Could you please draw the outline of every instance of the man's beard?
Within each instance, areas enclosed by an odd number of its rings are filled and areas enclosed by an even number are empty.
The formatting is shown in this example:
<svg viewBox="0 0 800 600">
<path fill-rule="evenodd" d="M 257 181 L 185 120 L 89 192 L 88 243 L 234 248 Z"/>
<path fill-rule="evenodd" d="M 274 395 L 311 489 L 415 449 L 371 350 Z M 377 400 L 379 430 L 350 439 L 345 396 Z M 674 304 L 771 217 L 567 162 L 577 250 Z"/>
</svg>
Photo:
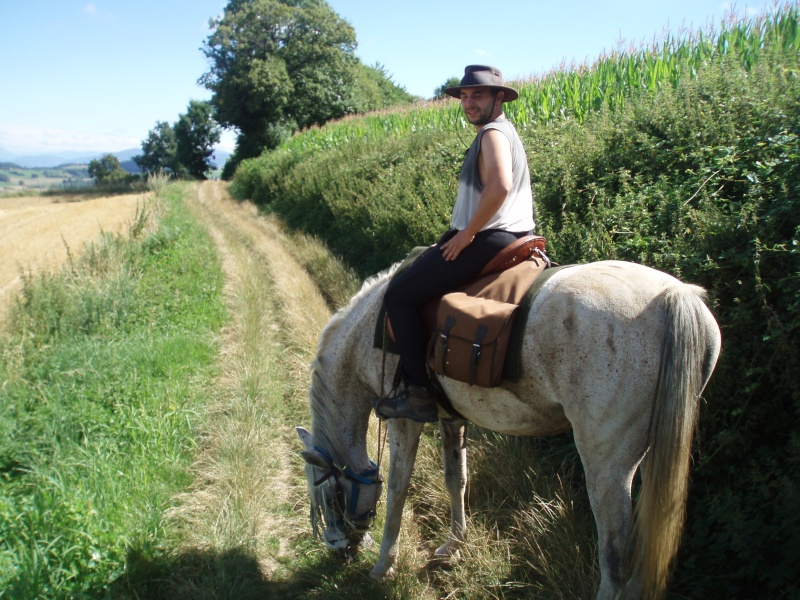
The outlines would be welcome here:
<svg viewBox="0 0 800 600">
<path fill-rule="evenodd" d="M 473 126 L 483 126 L 490 122 L 491 122 L 494 105 L 493 105 L 488 108 L 486 112 L 480 110 L 478 117 L 474 120 L 470 120 L 468 116 L 467 118 Z"/>
</svg>

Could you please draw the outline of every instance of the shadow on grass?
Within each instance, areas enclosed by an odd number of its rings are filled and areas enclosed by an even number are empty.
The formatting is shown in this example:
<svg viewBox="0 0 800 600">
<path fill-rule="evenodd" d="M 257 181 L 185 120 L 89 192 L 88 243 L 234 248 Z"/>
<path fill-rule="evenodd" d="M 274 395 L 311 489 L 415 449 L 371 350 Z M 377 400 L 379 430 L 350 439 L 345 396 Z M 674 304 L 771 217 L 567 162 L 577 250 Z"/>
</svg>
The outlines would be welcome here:
<svg viewBox="0 0 800 600">
<path fill-rule="evenodd" d="M 279 575 L 267 577 L 253 553 L 243 548 L 234 548 L 223 552 L 193 550 L 170 557 L 155 557 L 135 549 L 129 551 L 127 573 L 112 585 L 109 596 L 117 600 L 226 600 L 291 600 L 303 598 L 330 599 L 346 597 L 350 600 L 389 598 L 387 590 L 368 576 L 369 568 L 363 559 L 347 562 L 329 553 L 320 553 L 312 558 L 307 557 L 278 569 Z"/>
</svg>

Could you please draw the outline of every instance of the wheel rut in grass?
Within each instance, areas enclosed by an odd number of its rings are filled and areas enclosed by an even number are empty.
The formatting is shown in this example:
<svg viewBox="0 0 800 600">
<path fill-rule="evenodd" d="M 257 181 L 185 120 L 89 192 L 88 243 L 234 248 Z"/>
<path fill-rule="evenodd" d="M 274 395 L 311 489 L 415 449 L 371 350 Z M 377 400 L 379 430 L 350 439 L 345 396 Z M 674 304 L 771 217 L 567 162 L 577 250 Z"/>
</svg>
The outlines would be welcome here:
<svg viewBox="0 0 800 600">
<path fill-rule="evenodd" d="M 257 558 L 264 577 L 271 578 L 292 558 L 294 538 L 308 535 L 307 511 L 301 508 L 307 493 L 293 425 L 307 418 L 306 398 L 308 366 L 314 354 L 318 334 L 331 314 L 312 280 L 284 248 L 287 240 L 276 223 L 258 213 L 256 206 L 231 200 L 224 183 L 208 182 L 194 186 L 188 202 L 197 219 L 208 229 L 219 254 L 226 281 L 224 293 L 230 323 L 221 333 L 218 383 L 207 411 L 195 468 L 195 485 L 178 499 L 178 506 L 169 514 L 181 531 L 186 549 L 245 549 Z"/>
</svg>

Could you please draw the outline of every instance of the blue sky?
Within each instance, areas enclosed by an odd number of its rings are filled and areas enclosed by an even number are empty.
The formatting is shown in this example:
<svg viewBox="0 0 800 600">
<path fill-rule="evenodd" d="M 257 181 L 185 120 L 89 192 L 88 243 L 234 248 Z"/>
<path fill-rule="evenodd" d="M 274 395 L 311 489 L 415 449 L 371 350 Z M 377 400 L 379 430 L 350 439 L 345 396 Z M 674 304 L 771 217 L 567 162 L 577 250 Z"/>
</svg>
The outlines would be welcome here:
<svg viewBox="0 0 800 600">
<path fill-rule="evenodd" d="M 196 83 L 208 66 L 200 49 L 209 34 L 208 20 L 224 11 L 226 0 L 0 0 L 0 148 L 15 154 L 73 151 L 117 151 L 138 147 L 158 120 L 174 123 L 191 101 L 211 98 L 209 92 Z M 327 0 L 331 7 L 354 26 L 359 44 L 357 55 L 367 64 L 381 63 L 396 81 L 412 93 L 426 98 L 449 77 L 462 75 L 464 65 L 476 63 L 497 65 L 508 79 L 522 79 L 575 63 L 592 63 L 604 52 L 645 44 L 671 33 L 716 26 L 733 9 L 739 17 L 773 9 L 774 0 L 750 0 L 733 4 L 722 0 Z M 223 135 L 223 148 L 232 149 L 234 137 Z"/>
</svg>

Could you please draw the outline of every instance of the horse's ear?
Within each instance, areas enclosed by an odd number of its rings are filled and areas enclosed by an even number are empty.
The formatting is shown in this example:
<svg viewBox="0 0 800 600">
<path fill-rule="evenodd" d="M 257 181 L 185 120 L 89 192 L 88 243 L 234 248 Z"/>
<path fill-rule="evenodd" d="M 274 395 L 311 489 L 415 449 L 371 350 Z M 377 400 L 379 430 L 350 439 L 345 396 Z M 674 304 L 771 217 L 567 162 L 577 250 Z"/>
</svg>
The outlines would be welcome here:
<svg viewBox="0 0 800 600">
<path fill-rule="evenodd" d="M 308 463 L 312 465 L 321 469 L 327 469 L 330 467 L 330 463 L 320 454 L 318 452 L 305 450 L 300 453 L 304 460 Z"/>
<path fill-rule="evenodd" d="M 313 451 L 314 446 L 312 434 L 303 427 L 297 426 L 296 430 L 300 439 L 304 446 L 307 451 Z"/>
</svg>

